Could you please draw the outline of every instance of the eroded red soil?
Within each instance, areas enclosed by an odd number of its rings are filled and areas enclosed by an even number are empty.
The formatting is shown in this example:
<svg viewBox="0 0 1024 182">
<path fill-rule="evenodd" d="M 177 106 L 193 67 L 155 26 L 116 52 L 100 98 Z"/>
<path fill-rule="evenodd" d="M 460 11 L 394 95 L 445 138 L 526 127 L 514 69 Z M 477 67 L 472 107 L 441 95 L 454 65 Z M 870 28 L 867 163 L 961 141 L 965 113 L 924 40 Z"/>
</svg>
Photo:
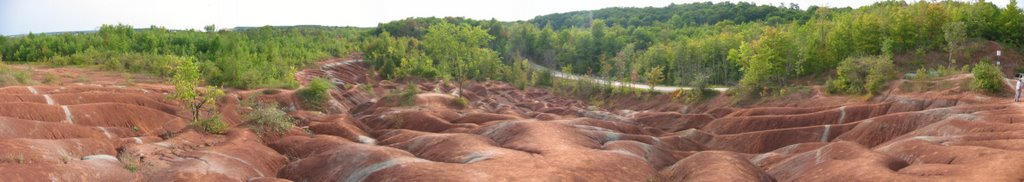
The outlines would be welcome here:
<svg viewBox="0 0 1024 182">
<path fill-rule="evenodd" d="M 294 92 L 230 91 L 220 108 L 232 127 L 225 135 L 202 134 L 191 129 L 179 104 L 164 99 L 168 87 L 139 85 L 125 87 L 113 85 L 15 86 L 0 88 L 0 168 L 6 181 L 429 181 L 861 181 L 1018 181 L 1024 178 L 1024 117 L 1023 106 L 1006 99 L 961 91 L 958 85 L 939 91 L 920 93 L 900 90 L 899 81 L 888 94 L 867 101 L 816 94 L 797 100 L 743 107 L 727 107 L 716 101 L 693 107 L 640 102 L 630 106 L 611 106 L 615 111 L 588 106 L 583 102 L 554 95 L 539 89 L 520 90 L 501 82 L 468 83 L 461 92 L 454 84 L 437 81 L 412 81 L 421 91 L 406 104 L 398 93 L 405 85 L 365 77 L 365 64 L 342 58 L 296 75 L 302 82 L 317 76 L 329 76 L 338 85 L 327 113 L 305 111 L 297 102 Z M 261 136 L 248 130 L 242 116 L 248 109 L 238 100 L 252 96 L 262 102 L 275 102 L 299 120 L 298 127 L 284 134 Z M 458 102 L 456 94 L 469 99 L 465 105 Z M 953 84 L 965 77 L 953 77 Z"/>
</svg>

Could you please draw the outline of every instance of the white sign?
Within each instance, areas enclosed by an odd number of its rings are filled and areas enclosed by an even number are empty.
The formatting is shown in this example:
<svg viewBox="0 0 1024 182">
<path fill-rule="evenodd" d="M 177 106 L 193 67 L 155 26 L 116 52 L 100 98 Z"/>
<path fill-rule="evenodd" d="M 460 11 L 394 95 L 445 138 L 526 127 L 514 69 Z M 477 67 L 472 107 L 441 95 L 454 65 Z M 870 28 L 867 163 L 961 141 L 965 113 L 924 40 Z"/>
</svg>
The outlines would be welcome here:
<svg viewBox="0 0 1024 182">
<path fill-rule="evenodd" d="M 1001 56 L 1001 50 L 997 50 L 996 54 L 997 56 Z"/>
</svg>

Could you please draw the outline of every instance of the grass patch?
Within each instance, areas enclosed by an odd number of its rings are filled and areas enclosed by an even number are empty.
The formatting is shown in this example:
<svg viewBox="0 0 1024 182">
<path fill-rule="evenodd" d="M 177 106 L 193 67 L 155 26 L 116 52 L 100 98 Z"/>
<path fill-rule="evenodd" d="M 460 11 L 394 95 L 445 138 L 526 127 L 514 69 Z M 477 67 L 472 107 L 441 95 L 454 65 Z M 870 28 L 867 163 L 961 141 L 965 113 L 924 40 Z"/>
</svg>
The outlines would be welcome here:
<svg viewBox="0 0 1024 182">
<path fill-rule="evenodd" d="M 81 76 L 78 77 L 75 77 L 73 81 L 75 83 L 90 83 L 93 81 L 85 77 Z"/>
<path fill-rule="evenodd" d="M 19 84 L 30 85 L 34 84 L 34 82 L 31 78 L 31 73 L 27 71 L 15 71 L 11 73 L 13 77 Z"/>
<path fill-rule="evenodd" d="M 189 124 L 193 127 L 204 132 L 215 134 L 222 134 L 226 131 L 229 126 L 221 120 L 219 115 L 217 115 L 209 118 L 199 119 Z"/>
<path fill-rule="evenodd" d="M 246 96 L 244 97 L 246 98 L 242 98 L 239 102 L 240 105 L 243 106 L 251 108 L 257 108 L 262 105 L 255 94 L 250 94 Z"/>
<path fill-rule="evenodd" d="M 55 75 L 51 73 L 46 73 L 44 76 L 43 74 L 42 83 L 47 84 L 52 84 L 58 81 L 58 77 Z"/>
<path fill-rule="evenodd" d="M 405 88 L 403 90 L 402 89 L 398 95 L 400 103 L 403 106 L 410 106 L 415 105 L 415 95 L 420 91 L 417 85 L 413 84 L 407 84 Z"/>
<path fill-rule="evenodd" d="M 122 75 L 123 81 L 123 85 L 128 86 L 134 86 L 135 84 L 134 78 L 133 75 L 127 73 L 123 73 Z"/>
<path fill-rule="evenodd" d="M 275 133 L 280 134 L 295 126 L 296 120 L 283 111 L 279 109 L 275 105 L 263 105 L 252 111 L 246 114 L 246 118 L 250 123 L 249 127 L 258 134 L 262 134 Z"/>
<path fill-rule="evenodd" d="M 416 97 L 415 97 L 420 91 L 418 86 L 414 84 L 406 84 L 403 88 L 390 90 L 381 100 L 381 102 L 388 103 L 389 105 L 406 106 L 414 106 Z M 450 102 L 456 102 L 455 100 Z"/>
<path fill-rule="evenodd" d="M 28 162 L 25 158 L 23 154 L 10 154 L 0 159 L 0 162 L 5 163 L 9 163 L 24 164 Z"/>
<path fill-rule="evenodd" d="M 673 99 L 680 102 L 688 104 L 699 104 L 709 99 L 719 95 L 719 92 L 713 90 L 707 89 L 695 89 L 697 88 L 689 90 L 678 90 L 673 93 Z"/>
<path fill-rule="evenodd" d="M 140 170 L 140 165 L 138 160 L 130 154 L 126 152 L 122 152 L 117 155 L 118 160 L 122 163 L 123 168 L 124 168 L 129 171 L 134 173 Z"/>
</svg>

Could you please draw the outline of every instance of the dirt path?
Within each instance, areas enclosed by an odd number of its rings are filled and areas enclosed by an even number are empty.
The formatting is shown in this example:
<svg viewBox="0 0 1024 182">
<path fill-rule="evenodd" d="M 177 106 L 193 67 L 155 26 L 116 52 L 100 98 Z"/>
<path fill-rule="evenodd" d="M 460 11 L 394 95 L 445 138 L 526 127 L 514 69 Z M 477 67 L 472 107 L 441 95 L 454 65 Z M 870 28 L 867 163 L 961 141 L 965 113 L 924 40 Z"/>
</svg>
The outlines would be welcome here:
<svg viewBox="0 0 1024 182">
<path fill-rule="evenodd" d="M 553 76 L 560 78 L 572 80 L 586 79 L 592 82 L 603 83 L 607 83 L 610 81 L 599 78 L 586 76 L 582 76 L 564 73 L 559 71 L 550 69 L 545 67 L 531 62 L 531 66 L 533 69 L 551 72 Z M 656 85 L 653 87 L 653 91 L 665 93 L 674 92 L 678 90 L 692 90 L 692 87 L 667 86 L 661 85 Z M 611 81 L 611 85 L 619 87 L 627 87 L 637 89 L 644 89 L 646 90 L 651 89 L 650 85 L 638 83 L 626 83 L 615 81 Z M 731 88 L 725 87 L 713 87 L 709 89 L 721 92 L 727 91 Z"/>
</svg>

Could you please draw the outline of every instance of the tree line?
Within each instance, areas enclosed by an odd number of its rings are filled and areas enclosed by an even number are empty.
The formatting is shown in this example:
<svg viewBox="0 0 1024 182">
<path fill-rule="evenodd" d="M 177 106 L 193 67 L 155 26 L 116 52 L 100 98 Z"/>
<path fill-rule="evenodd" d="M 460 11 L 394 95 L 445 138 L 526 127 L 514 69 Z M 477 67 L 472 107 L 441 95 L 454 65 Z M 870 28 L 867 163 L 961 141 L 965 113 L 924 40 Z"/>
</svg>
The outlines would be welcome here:
<svg viewBox="0 0 1024 182">
<path fill-rule="evenodd" d="M 90 34 L 38 35 L 0 39 L 3 59 L 19 61 L 45 61 L 57 64 L 89 64 L 110 65 L 111 69 L 146 70 L 159 73 L 178 56 L 197 57 L 205 79 L 213 83 L 230 87 L 246 87 L 295 84 L 289 73 L 320 58 L 343 55 L 353 51 L 362 51 L 376 71 L 386 78 L 413 76 L 428 78 L 505 80 L 515 83 L 538 83 L 550 85 L 550 75 L 530 71 L 528 62 L 554 69 L 618 81 L 681 85 L 736 85 L 749 92 L 770 93 L 788 85 L 795 79 L 830 73 L 845 60 L 853 61 L 849 65 L 890 65 L 893 55 L 945 51 L 953 58 L 960 46 L 971 40 L 992 40 L 1009 47 L 1024 47 L 1024 16 L 1014 0 L 1008 6 L 1000 7 L 986 1 L 970 2 L 947 1 L 935 2 L 884 1 L 858 8 L 799 7 L 795 5 L 756 5 L 749 3 L 694 3 L 655 8 L 615 8 L 544 15 L 527 21 L 507 22 L 450 17 L 442 18 L 409 18 L 380 24 L 372 29 L 318 27 L 266 27 L 229 31 L 173 31 L 156 27 L 139 31 L 122 25 L 102 26 L 99 32 Z M 842 79 L 834 83 L 851 83 Z M 958 60 L 964 63 L 978 60 Z"/>
<path fill-rule="evenodd" d="M 411 18 L 382 24 L 370 34 L 408 40 L 408 45 L 416 44 L 436 24 L 462 24 L 479 28 L 494 37 L 489 44 L 480 44 L 498 53 L 498 59 L 509 66 L 517 59 L 525 59 L 555 69 L 571 66 L 571 73 L 598 76 L 626 82 L 647 82 L 643 75 L 656 68 L 667 78 L 659 80 L 659 84 L 693 85 L 705 82 L 771 90 L 789 84 L 789 80 L 834 70 L 844 59 L 887 55 L 890 62 L 893 54 L 946 51 L 952 55 L 967 40 L 981 39 L 997 41 L 1011 47 L 1021 47 L 1024 33 L 1021 23 L 1024 17 L 1014 1 L 1002 8 L 985 1 L 967 3 L 954 1 L 924 2 L 885 1 L 855 9 L 843 8 L 810 7 L 805 10 L 795 6 L 781 7 L 765 5 L 757 6 L 747 3 L 699 3 L 676 5 L 660 8 L 614 8 L 546 15 L 528 21 L 507 23 L 456 18 Z"/>
<path fill-rule="evenodd" d="M 135 29 L 130 25 L 102 25 L 95 33 L 80 33 L 51 35 L 43 34 L 29 34 L 24 36 L 0 38 L 0 53 L 5 61 L 30 62 L 44 62 L 56 65 L 99 65 L 109 70 L 148 73 L 169 77 L 173 74 L 173 68 L 185 59 L 195 59 L 204 79 L 211 85 L 239 88 L 272 87 L 293 87 L 298 85 L 293 76 L 294 72 L 303 66 L 324 58 L 343 56 L 358 48 L 358 36 L 366 30 L 354 28 L 309 26 L 285 27 L 264 27 L 235 30 L 219 30 L 213 25 L 205 27 L 205 31 L 189 30 L 171 30 L 161 27 L 153 26 L 143 29 Z"/>
</svg>

